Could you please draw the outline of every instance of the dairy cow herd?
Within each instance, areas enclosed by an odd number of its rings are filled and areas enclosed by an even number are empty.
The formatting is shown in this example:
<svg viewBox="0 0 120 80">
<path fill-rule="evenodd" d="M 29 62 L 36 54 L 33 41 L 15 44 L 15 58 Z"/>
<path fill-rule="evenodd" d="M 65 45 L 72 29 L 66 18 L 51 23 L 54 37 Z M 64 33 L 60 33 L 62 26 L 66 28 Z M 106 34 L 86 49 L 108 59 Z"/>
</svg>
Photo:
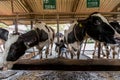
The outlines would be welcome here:
<svg viewBox="0 0 120 80">
<path fill-rule="evenodd" d="M 107 48 L 111 47 L 111 50 L 113 50 L 113 54 L 114 56 L 115 52 L 114 50 L 116 46 L 119 46 L 120 40 L 120 26 L 118 22 L 116 21 L 112 22 L 108 22 L 108 21 L 104 16 L 97 12 L 95 12 L 91 14 L 85 19 L 83 20 L 78 20 L 71 24 L 71 25 L 68 30 L 65 30 L 64 33 L 64 38 L 63 43 L 62 45 L 66 44 L 67 45 L 66 47 L 72 58 L 75 56 L 73 55 L 77 55 L 77 59 L 81 58 L 80 57 L 80 54 L 81 46 L 83 42 L 86 38 L 90 38 L 94 39 L 97 43 L 102 43 L 104 47 L 105 45 L 107 58 L 109 58 L 109 49 Z M 39 51 L 39 53 L 42 59 L 42 50 L 45 46 L 46 47 L 45 51 L 46 57 L 47 58 L 49 53 L 50 54 L 52 55 L 52 49 L 54 41 L 55 35 L 55 33 L 53 29 L 45 24 L 46 23 L 41 22 L 37 22 L 35 25 L 35 27 L 31 30 L 25 33 L 20 35 L 17 35 L 9 34 L 8 30 L 0 29 L 0 38 L 6 41 L 5 44 L 5 49 L 4 53 L 0 54 L 0 68 L 2 68 L 6 66 L 8 67 L 8 64 L 10 64 L 17 61 L 20 57 L 24 55 L 26 50 L 32 47 L 36 46 L 36 47 Z M 72 46 L 75 42 L 77 45 L 76 49 L 77 53 L 75 53 L 73 48 Z M 113 46 L 109 46 L 109 44 L 112 44 Z M 48 49 L 51 48 L 50 50 Z M 59 50 L 58 52 L 60 52 Z"/>
</svg>

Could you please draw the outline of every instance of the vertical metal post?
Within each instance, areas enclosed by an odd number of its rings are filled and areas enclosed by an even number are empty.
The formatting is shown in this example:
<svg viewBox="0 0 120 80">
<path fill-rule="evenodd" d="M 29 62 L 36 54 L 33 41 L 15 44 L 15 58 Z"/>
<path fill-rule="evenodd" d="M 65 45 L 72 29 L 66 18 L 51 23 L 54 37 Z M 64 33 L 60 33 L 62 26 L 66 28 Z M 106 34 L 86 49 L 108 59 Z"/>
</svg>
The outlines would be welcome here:
<svg viewBox="0 0 120 80">
<path fill-rule="evenodd" d="M 31 25 L 31 30 L 33 27 L 33 21 L 32 20 L 30 21 Z"/>
<path fill-rule="evenodd" d="M 57 14 L 57 33 L 59 33 L 59 14 Z M 57 36 L 57 41 L 59 44 L 59 36 Z"/>
<path fill-rule="evenodd" d="M 15 22 L 14 20 L 15 29 L 15 33 L 18 33 L 18 13 L 16 16 Z"/>
</svg>

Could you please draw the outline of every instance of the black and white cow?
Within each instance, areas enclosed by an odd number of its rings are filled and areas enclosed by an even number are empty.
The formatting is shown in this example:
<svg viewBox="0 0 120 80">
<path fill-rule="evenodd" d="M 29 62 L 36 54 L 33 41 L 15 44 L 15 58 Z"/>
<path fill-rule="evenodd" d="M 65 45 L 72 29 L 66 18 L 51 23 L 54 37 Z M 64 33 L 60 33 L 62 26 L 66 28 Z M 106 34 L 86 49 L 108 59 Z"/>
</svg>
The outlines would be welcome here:
<svg viewBox="0 0 120 80">
<path fill-rule="evenodd" d="M 46 52 L 45 50 L 46 57 L 47 59 L 49 52 L 49 48 L 51 45 L 50 54 L 51 55 L 52 55 L 52 51 L 53 43 L 55 37 L 55 33 L 53 29 L 50 27 L 46 26 L 46 24 L 42 22 L 40 23 L 36 23 L 34 29 L 40 28 L 38 29 L 42 30 L 43 28 L 43 32 L 44 31 L 47 33 L 40 32 L 42 33 L 40 37 L 40 39 L 44 39 L 41 41 L 39 41 L 39 45 L 36 46 L 39 51 L 40 57 L 41 59 L 42 57 L 42 50 L 45 45 L 46 47 Z M 47 38 L 47 40 L 45 39 L 43 38 Z"/>
<path fill-rule="evenodd" d="M 70 27 L 68 31 L 65 31 L 65 39 L 68 46 L 68 48 L 71 54 L 71 58 L 73 58 L 73 54 L 74 54 L 72 49 L 70 45 L 76 42 L 77 42 L 78 46 L 77 51 L 78 49 L 77 54 L 77 59 L 79 59 L 80 53 L 80 47 L 81 49 L 80 45 L 81 45 L 83 41 L 86 36 L 86 35 L 97 41 L 102 42 L 104 42 L 110 44 L 116 44 L 118 41 L 120 37 L 120 33 L 119 35 L 118 32 L 111 26 L 106 18 L 99 13 L 97 12 L 93 13 L 86 19 L 84 20 L 79 20 L 73 23 Z"/>
<path fill-rule="evenodd" d="M 45 50 L 50 51 L 48 50 L 49 48 L 50 43 L 52 46 L 55 34 L 53 29 L 47 26 L 46 25 L 45 23 L 41 22 L 40 23 L 36 23 L 34 29 L 24 34 L 19 35 L 21 36 L 16 36 L 16 35 L 12 37 L 10 37 L 7 41 L 5 45 L 7 45 L 6 49 L 5 47 L 5 52 L 1 55 L 0 59 L 1 59 L 0 63 L 0 67 L 3 66 L 11 67 L 11 62 L 13 63 L 19 59 L 22 55 L 24 55 L 26 50 L 34 46 L 38 46 L 36 47 L 41 50 L 44 46 L 49 46 L 46 48 L 48 49 Z M 53 53 L 51 52 L 52 50 L 49 52 Z"/>
</svg>

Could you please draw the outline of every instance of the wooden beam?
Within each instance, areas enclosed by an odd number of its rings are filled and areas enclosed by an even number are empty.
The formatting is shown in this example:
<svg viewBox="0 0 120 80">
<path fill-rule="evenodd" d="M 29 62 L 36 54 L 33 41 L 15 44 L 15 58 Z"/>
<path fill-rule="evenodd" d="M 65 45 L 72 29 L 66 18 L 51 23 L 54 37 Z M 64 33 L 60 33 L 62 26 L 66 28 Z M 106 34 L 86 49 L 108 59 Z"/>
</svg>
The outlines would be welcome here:
<svg viewBox="0 0 120 80">
<path fill-rule="evenodd" d="M 20 60 L 15 64 L 14 64 L 12 69 L 15 70 L 57 70 L 72 71 L 115 71 L 120 70 L 120 60 L 118 59 L 90 59 L 86 60 L 68 59 L 57 58 L 55 59 L 51 59 L 35 60 L 29 60 L 31 59 L 27 60 L 29 59 L 25 60 Z"/>
<path fill-rule="evenodd" d="M 74 0 L 72 7 L 72 12 L 76 12 L 78 5 L 80 0 Z"/>
<path fill-rule="evenodd" d="M 12 13 L 14 13 L 13 1 L 14 0 L 11 0 L 11 3 Z"/>
<path fill-rule="evenodd" d="M 18 13 L 17 11 L 17 14 L 22 15 L 28 15 L 32 14 L 39 15 L 44 15 L 42 14 L 47 15 L 49 15 L 47 14 L 52 15 L 58 15 L 56 14 L 63 15 L 73 15 L 71 14 L 75 15 L 73 14 L 80 15 L 88 15 L 92 13 L 93 12 L 85 12 L 87 13 L 81 12 L 46 12 L 48 11 L 42 13 L 40 12 L 31 12 L 27 13 L 23 12 L 24 13 L 20 12 Z M 120 14 L 120 12 L 99 12 L 104 15 L 106 14 L 110 15 L 115 14 Z M 1 17 L 3 14 L 0 14 Z M 12 14 L 15 15 L 15 14 L 16 13 Z"/>
<path fill-rule="evenodd" d="M 31 7 L 27 2 L 27 0 L 21 0 L 21 4 L 30 12 L 34 12 L 33 11 Z"/>
<path fill-rule="evenodd" d="M 114 7 L 112 11 L 115 12 L 117 11 L 118 7 L 120 7 L 120 2 L 115 8 Z"/>
<path fill-rule="evenodd" d="M 58 13 L 56 17 L 57 19 L 57 33 L 59 33 L 59 15 Z M 59 36 L 57 36 L 57 41 L 59 44 Z"/>
<path fill-rule="evenodd" d="M 69 16 L 73 15 L 80 16 L 78 15 L 82 16 L 83 15 L 87 16 L 92 13 L 89 13 L 91 12 L 86 13 L 72 12 L 57 12 L 59 13 L 55 12 L 45 12 L 44 15 L 49 16 L 53 16 L 59 14 L 59 16 L 66 16 L 64 15 Z M 29 13 L 15 13 L 11 15 L 6 15 L 0 14 L 0 17 L 15 17 L 17 15 L 22 16 L 20 17 L 25 16 L 23 17 L 28 16 L 31 14 L 31 15 L 35 14 L 35 16 L 43 16 L 43 14 L 38 12 L 39 13 L 35 12 L 31 12 Z M 120 12 L 101 12 L 101 14 L 106 15 L 120 14 Z"/>
</svg>

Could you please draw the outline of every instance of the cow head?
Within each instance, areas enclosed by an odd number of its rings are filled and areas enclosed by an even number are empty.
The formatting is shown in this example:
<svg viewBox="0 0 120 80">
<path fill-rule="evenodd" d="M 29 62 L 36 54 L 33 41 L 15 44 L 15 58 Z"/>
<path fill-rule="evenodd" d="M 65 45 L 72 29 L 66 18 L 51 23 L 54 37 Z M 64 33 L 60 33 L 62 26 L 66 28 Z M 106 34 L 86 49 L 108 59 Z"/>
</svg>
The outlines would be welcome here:
<svg viewBox="0 0 120 80">
<path fill-rule="evenodd" d="M 15 61 L 20 58 L 23 54 L 25 54 L 26 49 L 27 49 L 26 45 L 25 45 L 23 40 L 18 38 L 18 39 L 15 43 L 11 44 L 9 51 L 7 54 L 8 54 L 6 60 L 9 61 Z"/>
<path fill-rule="evenodd" d="M 34 30 L 30 30 L 32 31 L 28 31 L 27 33 L 20 35 L 18 39 L 16 40 L 17 41 L 12 44 L 11 45 L 9 50 L 7 54 L 8 54 L 7 57 L 7 61 L 14 61 L 18 60 L 21 56 L 25 54 L 25 51 L 29 48 L 34 46 L 38 44 L 38 42 L 39 38 L 38 40 L 39 32 L 38 31 L 40 30 L 37 31 L 38 35 L 36 35 L 36 31 Z"/>
<path fill-rule="evenodd" d="M 9 32 L 5 29 L 0 28 L 0 39 L 5 40 L 5 42 L 8 38 L 8 36 Z"/>
<path fill-rule="evenodd" d="M 86 26 L 87 34 L 92 38 L 101 42 L 109 43 L 112 44 L 116 44 L 117 41 L 119 41 L 115 39 L 120 38 L 120 36 L 116 31 L 109 23 L 107 19 L 99 13 L 96 12 L 92 14 L 88 17 L 86 23 L 87 21 Z"/>
<path fill-rule="evenodd" d="M 7 63 L 7 59 L 6 59 L 8 55 L 9 50 L 12 43 L 13 45 L 14 41 L 15 43 L 17 39 L 18 39 L 19 35 L 11 35 L 11 33 L 8 37 L 8 39 L 5 43 L 5 48 L 4 52 L 0 54 L 0 68 L 5 67 Z"/>
<path fill-rule="evenodd" d="M 3 55 L 5 55 L 4 59 L 2 56 L 1 58 L 3 58 L 2 61 L 1 63 L 0 61 L 0 66 L 4 63 L 5 65 L 5 62 L 8 66 L 10 62 L 14 63 L 15 62 L 23 55 L 24 55 L 26 50 L 29 48 L 34 46 L 38 44 L 39 40 L 40 40 L 42 39 L 38 39 L 39 33 L 40 35 L 40 30 L 36 29 L 37 30 L 32 30 L 26 33 L 19 36 L 20 37 L 13 36 L 6 41 L 6 46 L 5 44 L 6 48 L 5 46 L 5 51 Z M 45 36 L 44 34 L 43 36 Z"/>
<path fill-rule="evenodd" d="M 120 24 L 116 21 L 112 21 L 114 22 L 110 22 L 111 26 L 120 34 Z"/>
</svg>

